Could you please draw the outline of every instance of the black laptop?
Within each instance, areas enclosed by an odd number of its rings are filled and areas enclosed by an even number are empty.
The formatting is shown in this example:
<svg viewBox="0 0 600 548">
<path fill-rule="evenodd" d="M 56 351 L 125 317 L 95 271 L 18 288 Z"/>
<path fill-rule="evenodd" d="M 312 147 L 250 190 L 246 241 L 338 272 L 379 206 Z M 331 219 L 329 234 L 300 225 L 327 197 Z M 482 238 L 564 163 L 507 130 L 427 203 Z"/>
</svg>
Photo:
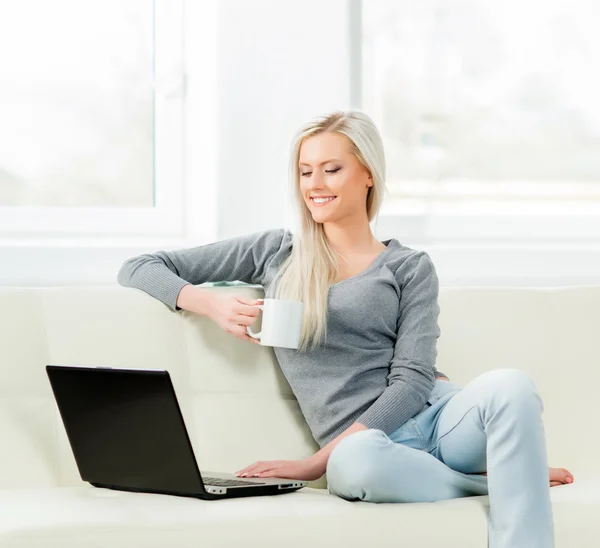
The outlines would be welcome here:
<svg viewBox="0 0 600 548">
<path fill-rule="evenodd" d="M 295 491 L 307 485 L 307 481 L 277 478 L 237 478 L 234 474 L 201 472 L 197 463 L 169 373 L 165 370 L 143 370 L 100 367 L 47 365 L 46 370 L 82 480 L 98 487 L 128 491 L 167 494 L 200 498 L 209 500 L 236 497 L 283 494 Z"/>
</svg>

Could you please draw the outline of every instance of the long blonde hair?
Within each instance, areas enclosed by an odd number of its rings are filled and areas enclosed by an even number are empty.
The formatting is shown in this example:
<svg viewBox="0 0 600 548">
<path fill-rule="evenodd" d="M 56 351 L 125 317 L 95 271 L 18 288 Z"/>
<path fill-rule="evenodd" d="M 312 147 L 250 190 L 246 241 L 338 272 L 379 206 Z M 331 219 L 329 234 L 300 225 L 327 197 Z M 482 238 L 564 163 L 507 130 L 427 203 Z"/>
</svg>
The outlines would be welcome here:
<svg viewBox="0 0 600 548">
<path fill-rule="evenodd" d="M 273 281 L 279 280 L 273 297 L 304 302 L 299 350 L 305 350 L 310 342 L 314 348 L 327 338 L 327 301 L 330 286 L 336 281 L 338 270 L 338 259 L 325 234 L 322 223 L 315 222 L 304 200 L 300 186 L 299 156 L 302 143 L 309 137 L 326 132 L 334 132 L 346 136 L 356 157 L 369 171 L 374 184 L 369 188 L 366 201 L 366 209 L 369 222 L 378 214 L 385 190 L 385 161 L 383 145 L 379 132 L 371 118 L 361 111 L 352 110 L 333 112 L 313 119 L 300 128 L 293 138 L 290 156 L 289 177 L 300 219 L 300 229 L 293 235 L 292 252 L 283 263 Z"/>
</svg>

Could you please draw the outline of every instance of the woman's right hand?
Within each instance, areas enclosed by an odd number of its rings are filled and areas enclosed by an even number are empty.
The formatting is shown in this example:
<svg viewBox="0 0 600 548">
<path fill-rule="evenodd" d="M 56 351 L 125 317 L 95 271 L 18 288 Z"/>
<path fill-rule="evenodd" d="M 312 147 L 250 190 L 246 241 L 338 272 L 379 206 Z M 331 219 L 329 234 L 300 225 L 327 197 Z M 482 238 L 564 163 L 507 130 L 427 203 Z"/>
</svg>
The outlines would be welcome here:
<svg viewBox="0 0 600 548">
<path fill-rule="evenodd" d="M 261 311 L 256 305 L 262 304 L 263 299 L 251 299 L 241 295 L 223 294 L 211 293 L 210 298 L 206 303 L 205 314 L 218 324 L 224 331 L 240 339 L 260 344 L 259 340 L 254 338 L 247 334 L 246 327 L 254 324 Z"/>
</svg>

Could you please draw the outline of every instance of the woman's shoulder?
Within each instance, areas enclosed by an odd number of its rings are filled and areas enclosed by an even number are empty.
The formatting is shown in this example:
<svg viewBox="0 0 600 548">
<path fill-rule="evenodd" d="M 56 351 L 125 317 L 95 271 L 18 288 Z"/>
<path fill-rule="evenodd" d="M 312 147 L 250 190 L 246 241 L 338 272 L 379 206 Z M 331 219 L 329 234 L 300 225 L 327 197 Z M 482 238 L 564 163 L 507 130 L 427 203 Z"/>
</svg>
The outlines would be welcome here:
<svg viewBox="0 0 600 548">
<path fill-rule="evenodd" d="M 293 241 L 293 233 L 289 228 L 283 227 L 281 228 L 277 228 L 270 231 L 274 236 L 278 238 L 280 242 L 280 247 L 279 245 L 280 250 L 288 250 L 291 248 Z"/>
<path fill-rule="evenodd" d="M 255 234 L 262 243 L 263 247 L 267 248 L 272 257 L 276 256 L 287 255 L 291 250 L 293 238 L 293 235 L 290 229 L 283 227 L 278 228 L 274 228 L 261 231 Z"/>
<path fill-rule="evenodd" d="M 417 271 L 421 272 L 435 269 L 431 258 L 427 251 L 407 246 L 393 237 L 387 245 L 392 247 L 387 260 L 389 268 L 398 276 L 404 278 L 412 274 Z"/>
</svg>

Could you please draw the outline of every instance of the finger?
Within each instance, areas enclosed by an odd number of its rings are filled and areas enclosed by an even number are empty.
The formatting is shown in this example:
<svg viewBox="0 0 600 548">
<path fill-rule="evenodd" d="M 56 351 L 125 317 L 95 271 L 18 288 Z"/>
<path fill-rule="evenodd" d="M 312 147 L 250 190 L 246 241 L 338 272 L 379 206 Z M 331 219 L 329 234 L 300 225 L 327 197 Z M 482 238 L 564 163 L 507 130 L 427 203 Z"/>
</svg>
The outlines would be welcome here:
<svg viewBox="0 0 600 548">
<path fill-rule="evenodd" d="M 245 336 L 238 337 L 241 339 L 245 341 L 246 341 L 257 344 L 261 344 L 259 339 L 256 339 L 247 335 Z"/>
<path fill-rule="evenodd" d="M 255 463 L 251 465 L 250 465 L 235 472 L 236 475 L 240 475 L 247 472 L 252 469 L 256 466 L 256 463 Z"/>
<path fill-rule="evenodd" d="M 247 476 L 251 476 L 257 474 L 270 470 L 279 466 L 276 460 L 272 462 L 259 462 L 249 466 L 244 469 L 240 471 L 240 475 L 246 474 Z"/>
<path fill-rule="evenodd" d="M 245 327 L 251 327 L 255 325 L 258 321 L 258 320 L 255 316 L 251 316 L 237 315 L 232 321 L 237 325 L 242 325 Z M 254 330 L 256 331 L 256 329 L 254 326 Z"/>
<path fill-rule="evenodd" d="M 256 306 L 249 306 L 241 304 L 236 308 L 236 312 L 241 316 L 246 317 L 253 319 L 257 317 L 261 313 L 261 309 Z M 256 304 L 260 304 L 258 301 Z"/>
<path fill-rule="evenodd" d="M 252 464 L 248 466 L 237 472 L 235 473 L 238 474 L 248 474 L 252 473 L 260 467 L 264 465 L 265 463 L 261 461 Z"/>
<path fill-rule="evenodd" d="M 265 300 L 262 298 L 253 298 L 247 297 L 243 295 L 234 295 L 237 300 L 241 303 L 246 305 L 250 305 L 259 304 Z"/>
<path fill-rule="evenodd" d="M 261 342 L 253 337 L 252 337 L 247 333 L 245 325 L 235 325 L 231 330 L 235 337 L 240 338 L 240 339 L 252 342 Z"/>
<path fill-rule="evenodd" d="M 273 467 L 265 470 L 256 470 L 248 474 L 246 477 L 255 477 L 259 478 L 270 477 L 278 477 L 278 472 L 282 469 L 278 467 Z"/>
<path fill-rule="evenodd" d="M 263 304 L 263 299 L 253 299 L 255 300 L 247 299 L 241 302 L 239 298 L 240 304 L 235 307 L 236 313 L 240 315 L 252 318 L 256 318 L 260 314 L 261 310 L 257 305 Z"/>
<path fill-rule="evenodd" d="M 274 468 L 276 468 L 277 467 L 271 464 L 266 464 L 261 466 L 260 466 L 253 469 L 246 474 L 250 477 L 254 476 L 258 476 Z"/>
<path fill-rule="evenodd" d="M 251 472 L 253 474 L 258 474 L 262 475 L 270 471 L 276 471 L 286 467 L 288 463 L 285 461 L 268 461 L 261 466 Z"/>
<path fill-rule="evenodd" d="M 255 334 L 260 332 L 261 331 L 254 326 L 254 322 L 250 322 L 249 324 L 239 324 L 242 332 L 241 334 L 245 339 L 246 337 L 250 339 L 259 340 L 259 339 L 251 336 L 248 331 L 249 327 Z"/>
<path fill-rule="evenodd" d="M 256 319 L 252 317 L 239 315 L 234 316 L 230 321 L 237 326 L 244 326 L 244 327 L 252 325 L 255 323 Z"/>
<path fill-rule="evenodd" d="M 258 473 L 257 477 L 265 478 L 278 477 L 286 478 L 287 477 L 287 473 L 285 467 L 278 467 L 280 468 L 275 468 L 259 473 Z"/>
</svg>

